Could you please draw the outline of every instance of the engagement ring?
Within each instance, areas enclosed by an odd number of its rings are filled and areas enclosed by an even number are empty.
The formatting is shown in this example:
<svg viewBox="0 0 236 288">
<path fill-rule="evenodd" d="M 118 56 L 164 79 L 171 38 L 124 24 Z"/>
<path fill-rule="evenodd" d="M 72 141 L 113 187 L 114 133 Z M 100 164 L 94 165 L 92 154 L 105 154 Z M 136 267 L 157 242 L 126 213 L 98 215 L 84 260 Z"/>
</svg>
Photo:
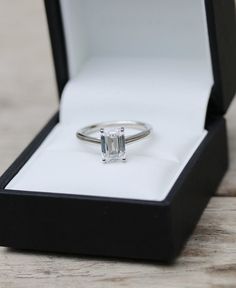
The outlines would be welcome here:
<svg viewBox="0 0 236 288">
<path fill-rule="evenodd" d="M 81 140 L 96 144 L 101 144 L 101 149 L 102 161 L 105 163 L 121 160 L 124 161 L 126 160 L 126 144 L 131 143 L 137 141 L 146 137 L 150 134 L 152 129 L 150 125 L 142 122 L 136 121 L 113 121 L 109 122 L 105 122 L 91 125 L 83 128 L 79 130 L 75 135 Z M 125 133 L 127 129 L 133 130 L 137 130 L 137 133 L 126 136 Z M 100 137 L 96 137 L 90 136 L 97 133 L 100 133 Z"/>
</svg>

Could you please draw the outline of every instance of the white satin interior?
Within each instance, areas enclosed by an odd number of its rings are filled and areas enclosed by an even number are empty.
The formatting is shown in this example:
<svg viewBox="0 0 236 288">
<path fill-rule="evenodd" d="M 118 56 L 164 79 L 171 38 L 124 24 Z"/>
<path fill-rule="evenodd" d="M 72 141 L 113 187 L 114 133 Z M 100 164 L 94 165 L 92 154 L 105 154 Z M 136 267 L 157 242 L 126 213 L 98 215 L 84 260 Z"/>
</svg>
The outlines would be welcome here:
<svg viewBox="0 0 236 288">
<path fill-rule="evenodd" d="M 161 201 L 166 197 L 185 166 L 208 132 L 204 130 L 206 109 L 213 81 L 211 67 L 204 1 L 182 0 L 61 0 L 62 11 L 71 80 L 67 84 L 63 92 L 60 110 L 60 121 L 49 135 L 41 146 L 8 185 L 7 189 L 89 195 Z M 82 143 L 76 139 L 75 134 L 77 129 L 86 125 L 107 120 L 138 120 L 150 123 L 153 127 L 152 136 L 142 141 L 127 146 L 128 159 L 127 163 L 113 163 L 105 165 L 100 161 L 100 147 L 92 144 Z"/>
</svg>

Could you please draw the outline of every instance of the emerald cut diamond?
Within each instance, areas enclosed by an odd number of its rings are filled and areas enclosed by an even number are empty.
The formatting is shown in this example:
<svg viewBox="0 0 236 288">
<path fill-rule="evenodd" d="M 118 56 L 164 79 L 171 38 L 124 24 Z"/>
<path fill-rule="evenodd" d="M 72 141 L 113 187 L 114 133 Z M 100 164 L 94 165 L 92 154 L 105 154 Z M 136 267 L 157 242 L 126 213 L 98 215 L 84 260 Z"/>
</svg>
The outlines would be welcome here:
<svg viewBox="0 0 236 288">
<path fill-rule="evenodd" d="M 100 131 L 101 135 L 101 144 L 102 158 L 103 162 L 107 163 L 109 162 L 121 160 L 125 161 L 126 159 L 125 144 L 125 140 L 124 129 L 122 126 L 121 128 L 105 129 L 102 128 Z"/>
</svg>

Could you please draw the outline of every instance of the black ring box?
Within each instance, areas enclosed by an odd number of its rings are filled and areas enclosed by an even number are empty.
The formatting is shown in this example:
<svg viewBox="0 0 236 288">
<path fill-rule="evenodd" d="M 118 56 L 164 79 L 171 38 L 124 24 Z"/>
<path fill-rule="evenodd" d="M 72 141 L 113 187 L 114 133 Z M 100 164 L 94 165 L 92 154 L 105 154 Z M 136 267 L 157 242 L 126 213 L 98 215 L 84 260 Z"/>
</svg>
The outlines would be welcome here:
<svg viewBox="0 0 236 288">
<path fill-rule="evenodd" d="M 207 135 L 186 166 L 165 200 L 160 202 L 64 194 L 9 190 L 5 188 L 11 180 L 31 157 L 53 128 L 59 122 L 58 114 L 54 115 L 33 141 L 3 175 L 0 179 L 0 245 L 13 248 L 68 253 L 76 253 L 85 255 L 166 261 L 171 261 L 178 255 L 194 229 L 200 217 L 210 198 L 214 194 L 228 167 L 228 155 L 226 122 L 223 116 L 234 96 L 236 85 L 236 46 L 235 11 L 234 0 L 205 0 L 213 69 L 214 81 L 207 114 L 206 123 Z M 63 27 L 59 0 L 46 0 L 45 3 L 52 45 L 59 94 L 60 96 L 69 77 Z"/>
</svg>

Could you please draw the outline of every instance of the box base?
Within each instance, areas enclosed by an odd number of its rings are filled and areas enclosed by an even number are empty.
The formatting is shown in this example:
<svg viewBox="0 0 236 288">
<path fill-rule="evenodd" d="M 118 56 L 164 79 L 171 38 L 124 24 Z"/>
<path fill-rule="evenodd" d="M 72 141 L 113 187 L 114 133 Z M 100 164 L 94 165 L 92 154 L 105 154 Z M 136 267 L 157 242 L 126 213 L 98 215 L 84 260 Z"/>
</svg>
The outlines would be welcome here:
<svg viewBox="0 0 236 288">
<path fill-rule="evenodd" d="M 166 199 L 161 202 L 71 195 L 8 190 L 4 189 L 9 182 L 27 161 L 47 136 L 58 120 L 57 114 L 16 161 L 0 179 L 0 245 L 13 248 L 68 253 L 87 255 L 165 261 L 171 261 L 179 254 L 184 244 L 193 230 L 209 200 L 216 190 L 228 166 L 226 129 L 225 120 L 221 118 L 213 121 L 207 126 L 208 134 L 185 168 Z"/>
</svg>

